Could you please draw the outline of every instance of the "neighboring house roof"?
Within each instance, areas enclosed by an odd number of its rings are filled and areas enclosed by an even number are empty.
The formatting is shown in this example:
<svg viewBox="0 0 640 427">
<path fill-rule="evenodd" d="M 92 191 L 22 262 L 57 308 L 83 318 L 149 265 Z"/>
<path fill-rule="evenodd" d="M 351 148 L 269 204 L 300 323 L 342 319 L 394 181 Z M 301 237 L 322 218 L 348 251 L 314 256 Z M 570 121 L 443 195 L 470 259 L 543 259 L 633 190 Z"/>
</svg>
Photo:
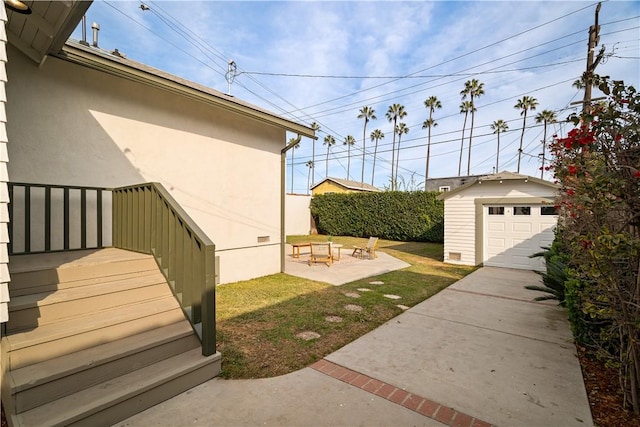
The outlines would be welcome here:
<svg viewBox="0 0 640 427">
<path fill-rule="evenodd" d="M 506 171 L 504 171 L 499 173 L 480 177 L 464 185 L 445 193 L 439 195 L 437 199 L 444 200 L 457 194 L 478 183 L 481 183 L 487 181 L 496 181 L 500 182 L 507 181 L 522 181 L 526 182 L 530 181 L 536 183 L 546 186 L 555 191 L 561 187 L 559 185 L 554 183 L 530 176 Z"/>
<path fill-rule="evenodd" d="M 380 191 L 377 187 L 364 183 L 343 179 L 328 177 L 311 187 L 312 190 L 317 187 L 323 183 L 330 181 L 348 189 L 360 191 L 378 192 Z"/>
</svg>

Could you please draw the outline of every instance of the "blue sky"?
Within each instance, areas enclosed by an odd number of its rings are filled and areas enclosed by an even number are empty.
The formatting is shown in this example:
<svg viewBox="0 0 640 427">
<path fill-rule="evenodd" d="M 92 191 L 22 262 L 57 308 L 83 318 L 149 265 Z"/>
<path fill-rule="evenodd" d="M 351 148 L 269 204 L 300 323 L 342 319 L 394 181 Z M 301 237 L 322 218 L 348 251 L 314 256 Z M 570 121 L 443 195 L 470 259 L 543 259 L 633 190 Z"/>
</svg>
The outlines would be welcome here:
<svg viewBox="0 0 640 427">
<path fill-rule="evenodd" d="M 401 140 L 399 170 L 401 188 L 414 188 L 425 179 L 427 132 L 421 125 L 429 117 L 423 101 L 433 95 L 444 105 L 433 114 L 438 126 L 432 129 L 429 178 L 456 176 L 458 171 L 464 115 L 460 114 L 461 92 L 467 80 L 474 78 L 483 83 L 485 94 L 477 99 L 470 165 L 467 165 L 470 118 L 465 131 L 462 174 L 490 174 L 496 166 L 497 139 L 488 126 L 499 118 L 508 122 L 509 130 L 500 136 L 499 170 L 515 171 L 523 119 L 515 105 L 523 95 L 535 97 L 540 105 L 528 114 L 520 172 L 540 177 L 543 126 L 535 123 L 535 115 L 547 109 L 556 112 L 560 123 L 549 126 L 548 134 L 565 134 L 571 127 L 562 121 L 579 107 L 570 103 L 582 100 L 583 94 L 571 85 L 585 70 L 589 26 L 593 24 L 597 2 L 567 1 L 516 1 L 500 2 L 478 1 L 391 2 L 313 1 L 282 2 L 268 1 L 147 1 L 148 11 L 141 10 L 139 1 L 95 1 L 87 12 L 87 23 L 100 23 L 99 46 L 110 51 L 116 48 L 127 57 L 227 93 L 228 83 L 225 77 L 228 60 L 235 60 L 238 74 L 231 85 L 231 95 L 307 125 L 314 121 L 322 126 L 315 144 L 315 167 L 313 179 L 316 183 L 325 177 L 327 149 L 323 142 L 330 133 L 337 142 L 329 151 L 328 176 L 346 178 L 360 181 L 362 174 L 363 120 L 356 118 L 362 106 L 374 107 L 377 119 L 368 123 L 364 168 L 365 182 L 371 183 L 374 144 L 368 136 L 376 128 L 386 135 L 378 144 L 374 186 L 389 187 L 393 127 L 384 116 L 389 106 L 398 102 L 408 114 L 402 121 L 410 128 Z M 600 46 L 606 46 L 605 58 L 596 71 L 640 88 L 640 1 L 609 1 L 603 3 L 599 14 Z M 312 159 L 312 140 L 304 138 L 293 156 L 293 192 L 307 192 L 308 170 L 306 163 Z M 349 157 L 344 141 L 347 134 L 357 139 Z M 291 157 L 287 160 L 287 191 L 291 191 Z M 80 39 L 79 27 L 71 37 Z"/>
</svg>

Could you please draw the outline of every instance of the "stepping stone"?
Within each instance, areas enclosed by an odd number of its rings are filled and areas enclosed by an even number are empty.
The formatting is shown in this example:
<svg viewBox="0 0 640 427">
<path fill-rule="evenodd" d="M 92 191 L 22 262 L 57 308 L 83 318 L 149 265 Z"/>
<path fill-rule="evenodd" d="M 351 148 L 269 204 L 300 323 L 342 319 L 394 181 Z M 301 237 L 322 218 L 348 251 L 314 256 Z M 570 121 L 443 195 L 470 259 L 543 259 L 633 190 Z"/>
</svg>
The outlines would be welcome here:
<svg viewBox="0 0 640 427">
<path fill-rule="evenodd" d="M 369 282 L 369 284 L 374 285 L 382 285 L 385 283 L 382 281 L 371 281 L 373 282 Z"/>
<path fill-rule="evenodd" d="M 364 309 L 360 306 L 351 304 L 349 304 L 344 307 L 347 311 L 360 312 Z"/>
<path fill-rule="evenodd" d="M 305 331 L 296 335 L 296 337 L 306 341 L 308 341 L 319 338 L 321 335 L 315 332 L 309 331 Z"/>
<path fill-rule="evenodd" d="M 348 292 L 344 294 L 346 295 L 345 296 L 352 298 L 360 298 L 360 294 L 353 292 Z"/>
<path fill-rule="evenodd" d="M 389 294 L 385 294 L 384 297 L 391 299 L 398 300 L 396 299 L 401 299 L 401 297 L 396 295 Z"/>
<path fill-rule="evenodd" d="M 343 321 L 343 318 L 339 316 L 327 316 L 326 318 L 325 316 L 325 321 L 332 323 L 339 323 Z"/>
<path fill-rule="evenodd" d="M 365 288 L 358 288 L 357 290 L 361 292 L 367 292 L 371 291 L 371 289 Z"/>
<path fill-rule="evenodd" d="M 403 310 L 406 310 L 410 308 L 410 307 L 403 305 L 397 305 L 397 307 Z"/>
</svg>

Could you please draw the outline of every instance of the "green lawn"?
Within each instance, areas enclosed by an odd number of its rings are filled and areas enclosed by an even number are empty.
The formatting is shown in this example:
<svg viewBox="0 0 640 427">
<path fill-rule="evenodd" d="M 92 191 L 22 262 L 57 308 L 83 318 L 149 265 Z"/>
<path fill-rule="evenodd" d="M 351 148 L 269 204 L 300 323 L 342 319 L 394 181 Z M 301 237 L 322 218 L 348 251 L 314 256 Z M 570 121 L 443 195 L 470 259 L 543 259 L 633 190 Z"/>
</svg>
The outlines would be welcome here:
<svg viewBox="0 0 640 427">
<path fill-rule="evenodd" d="M 305 367 L 377 327 L 402 312 L 397 303 L 410 307 L 428 298 L 472 271 L 473 267 L 455 266 L 442 263 L 442 244 L 408 242 L 396 242 L 379 240 L 378 249 L 411 264 L 409 268 L 353 282 L 340 286 L 336 286 L 283 274 L 277 274 L 252 280 L 219 286 L 216 290 L 217 337 L 218 349 L 222 354 L 222 378 L 261 378 L 285 374 Z M 348 246 L 366 244 L 366 239 L 337 236 L 332 241 Z M 289 236 L 287 243 L 313 240 L 326 241 L 327 236 Z M 311 341 L 304 341 L 294 335 L 304 331 L 317 332 L 321 337 Z M 357 299 L 346 296 L 346 292 L 357 292 L 358 288 L 369 288 L 371 292 L 358 292 L 362 296 Z M 348 304 L 356 304 L 364 308 L 361 312 L 350 312 L 343 307 Z M 338 316 L 344 319 L 339 324 L 325 321 L 326 316 Z M 402 296 L 401 300 L 393 300 L 383 297 L 384 293 Z M 374 280 L 384 281 L 384 285 L 369 285 Z"/>
</svg>

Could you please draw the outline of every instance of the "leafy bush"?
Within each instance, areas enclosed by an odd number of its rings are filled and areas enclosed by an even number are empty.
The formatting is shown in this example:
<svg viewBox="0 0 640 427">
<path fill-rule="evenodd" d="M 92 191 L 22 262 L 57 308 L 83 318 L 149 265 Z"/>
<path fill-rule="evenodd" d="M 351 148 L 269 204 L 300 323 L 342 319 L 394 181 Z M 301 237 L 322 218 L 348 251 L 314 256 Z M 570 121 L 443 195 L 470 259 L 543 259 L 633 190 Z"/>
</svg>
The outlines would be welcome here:
<svg viewBox="0 0 640 427">
<path fill-rule="evenodd" d="M 373 193 L 332 193 L 314 196 L 311 202 L 311 212 L 319 232 L 323 234 L 362 237 L 376 236 L 385 239 L 399 241 L 444 242 L 444 202 L 436 199 L 438 193 L 421 191 L 409 192 L 388 191 Z"/>
<path fill-rule="evenodd" d="M 555 300 L 559 300 L 559 305 L 564 307 L 566 305 L 565 296 L 565 283 L 567 279 L 566 272 L 566 266 L 563 255 L 559 249 L 560 243 L 556 239 L 551 247 L 542 252 L 531 255 L 530 258 L 543 256 L 545 260 L 546 272 L 535 272 L 542 276 L 543 285 L 529 285 L 525 286 L 526 289 L 539 291 L 547 293 L 545 295 L 534 298 L 535 301 Z"/>
<path fill-rule="evenodd" d="M 576 338 L 593 346 L 609 365 L 618 368 L 623 396 L 636 415 L 640 415 L 640 140 L 640 96 L 634 88 L 605 77 L 594 79 L 606 96 L 605 100 L 592 106 L 580 115 L 572 115 L 569 119 L 576 127 L 569 131 L 566 138 L 556 138 L 550 147 L 555 159 L 551 166 L 561 187 L 558 202 L 561 209 L 562 244 L 570 262 L 566 293 L 567 304 Z"/>
</svg>

